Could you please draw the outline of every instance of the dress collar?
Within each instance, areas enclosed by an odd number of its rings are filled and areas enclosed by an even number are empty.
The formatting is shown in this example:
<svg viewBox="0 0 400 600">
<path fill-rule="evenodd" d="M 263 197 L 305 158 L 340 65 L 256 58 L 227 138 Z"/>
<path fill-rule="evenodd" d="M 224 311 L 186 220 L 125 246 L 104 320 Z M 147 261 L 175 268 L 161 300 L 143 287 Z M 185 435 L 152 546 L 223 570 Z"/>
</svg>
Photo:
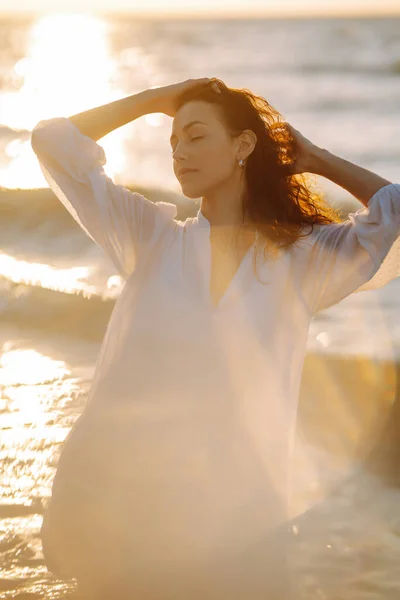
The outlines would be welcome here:
<svg viewBox="0 0 400 600">
<path fill-rule="evenodd" d="M 207 233 L 210 235 L 211 231 L 211 226 L 209 221 L 202 212 L 200 206 L 200 208 L 197 213 L 197 218 L 196 216 L 195 222 L 198 228 Z M 255 239 L 258 240 L 259 234 L 258 230 L 256 230 L 256 234 Z"/>
<path fill-rule="evenodd" d="M 200 207 L 197 214 L 197 223 L 198 227 L 204 230 L 209 233 L 210 233 L 211 229 L 210 223 L 208 219 L 206 218 L 202 212 Z"/>
</svg>

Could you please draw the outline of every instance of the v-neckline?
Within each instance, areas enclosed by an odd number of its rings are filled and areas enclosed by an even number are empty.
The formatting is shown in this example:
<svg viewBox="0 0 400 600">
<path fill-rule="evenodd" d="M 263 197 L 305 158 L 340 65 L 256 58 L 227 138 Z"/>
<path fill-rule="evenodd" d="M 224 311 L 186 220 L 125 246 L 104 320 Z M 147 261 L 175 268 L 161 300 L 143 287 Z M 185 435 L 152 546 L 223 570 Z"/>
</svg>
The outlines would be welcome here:
<svg viewBox="0 0 400 600">
<path fill-rule="evenodd" d="M 247 261 L 247 258 L 254 246 L 254 243 L 250 246 L 242 258 L 238 266 L 229 281 L 222 294 L 216 304 L 213 298 L 211 292 L 212 261 L 212 251 L 211 240 L 210 242 L 210 249 L 209 251 L 210 257 L 208 273 L 208 291 L 209 301 L 211 305 L 212 312 L 217 312 L 219 309 L 222 303 L 224 303 L 226 297 L 230 295 L 232 291 L 237 285 L 237 280 L 239 279 L 241 271 L 244 267 Z"/>
<path fill-rule="evenodd" d="M 211 226 L 208 220 L 199 209 L 196 220 L 197 225 L 204 233 L 207 240 L 207 275 L 205 279 L 207 300 L 212 314 L 216 313 L 221 309 L 221 305 L 225 303 L 227 298 L 231 295 L 234 289 L 237 285 L 242 272 L 248 261 L 250 255 L 255 246 L 258 236 L 258 232 L 256 231 L 255 239 L 247 250 L 225 289 L 223 293 L 216 304 L 214 301 L 211 294 L 212 257 Z"/>
</svg>

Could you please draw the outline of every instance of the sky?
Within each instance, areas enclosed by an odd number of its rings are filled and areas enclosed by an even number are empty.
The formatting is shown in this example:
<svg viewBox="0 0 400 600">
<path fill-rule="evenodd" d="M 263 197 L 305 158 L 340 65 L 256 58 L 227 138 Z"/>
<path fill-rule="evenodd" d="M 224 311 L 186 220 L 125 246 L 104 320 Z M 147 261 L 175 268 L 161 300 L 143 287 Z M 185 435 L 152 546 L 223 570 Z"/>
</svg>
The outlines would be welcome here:
<svg viewBox="0 0 400 600">
<path fill-rule="evenodd" d="M 114 13 L 120 12 L 134 14 L 172 16 L 179 13 L 229 17 L 238 15 L 247 16 L 255 15 L 276 16 L 307 16 L 366 15 L 400 15 L 400 0 L 334 0 L 189 0 L 146 0 L 145 4 L 143 0 L 0 0 L 0 14 L 21 13 L 90 12 L 103 13 L 107 12 Z"/>
</svg>

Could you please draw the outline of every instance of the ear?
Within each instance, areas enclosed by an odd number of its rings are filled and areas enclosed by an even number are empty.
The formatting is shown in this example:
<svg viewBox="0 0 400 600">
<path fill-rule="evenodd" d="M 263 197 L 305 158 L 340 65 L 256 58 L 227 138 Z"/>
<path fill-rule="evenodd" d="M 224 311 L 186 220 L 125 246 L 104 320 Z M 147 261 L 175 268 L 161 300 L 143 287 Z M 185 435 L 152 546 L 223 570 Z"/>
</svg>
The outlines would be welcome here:
<svg viewBox="0 0 400 600">
<path fill-rule="evenodd" d="M 246 153 L 249 156 L 252 152 L 257 142 L 257 137 L 252 130 L 247 129 L 243 131 L 240 137 L 240 143 L 239 150 Z"/>
</svg>

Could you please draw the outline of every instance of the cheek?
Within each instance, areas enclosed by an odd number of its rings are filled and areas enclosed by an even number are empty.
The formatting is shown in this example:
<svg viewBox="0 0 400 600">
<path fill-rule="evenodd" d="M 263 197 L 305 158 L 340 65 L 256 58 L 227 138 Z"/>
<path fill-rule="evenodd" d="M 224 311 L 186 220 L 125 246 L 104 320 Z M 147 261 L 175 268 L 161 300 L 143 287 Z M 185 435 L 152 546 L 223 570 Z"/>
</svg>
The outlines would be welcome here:
<svg viewBox="0 0 400 600">
<path fill-rule="evenodd" d="M 202 151 L 202 157 L 201 161 L 204 166 L 208 172 L 216 174 L 225 174 L 231 171 L 231 162 L 229 158 L 229 154 L 225 151 L 227 150 L 215 145 L 210 145 Z"/>
<path fill-rule="evenodd" d="M 215 156 L 211 157 L 209 169 L 213 175 L 214 179 L 218 180 L 225 179 L 231 176 L 232 172 L 232 165 L 230 161 L 225 156 L 216 154 Z"/>
</svg>

